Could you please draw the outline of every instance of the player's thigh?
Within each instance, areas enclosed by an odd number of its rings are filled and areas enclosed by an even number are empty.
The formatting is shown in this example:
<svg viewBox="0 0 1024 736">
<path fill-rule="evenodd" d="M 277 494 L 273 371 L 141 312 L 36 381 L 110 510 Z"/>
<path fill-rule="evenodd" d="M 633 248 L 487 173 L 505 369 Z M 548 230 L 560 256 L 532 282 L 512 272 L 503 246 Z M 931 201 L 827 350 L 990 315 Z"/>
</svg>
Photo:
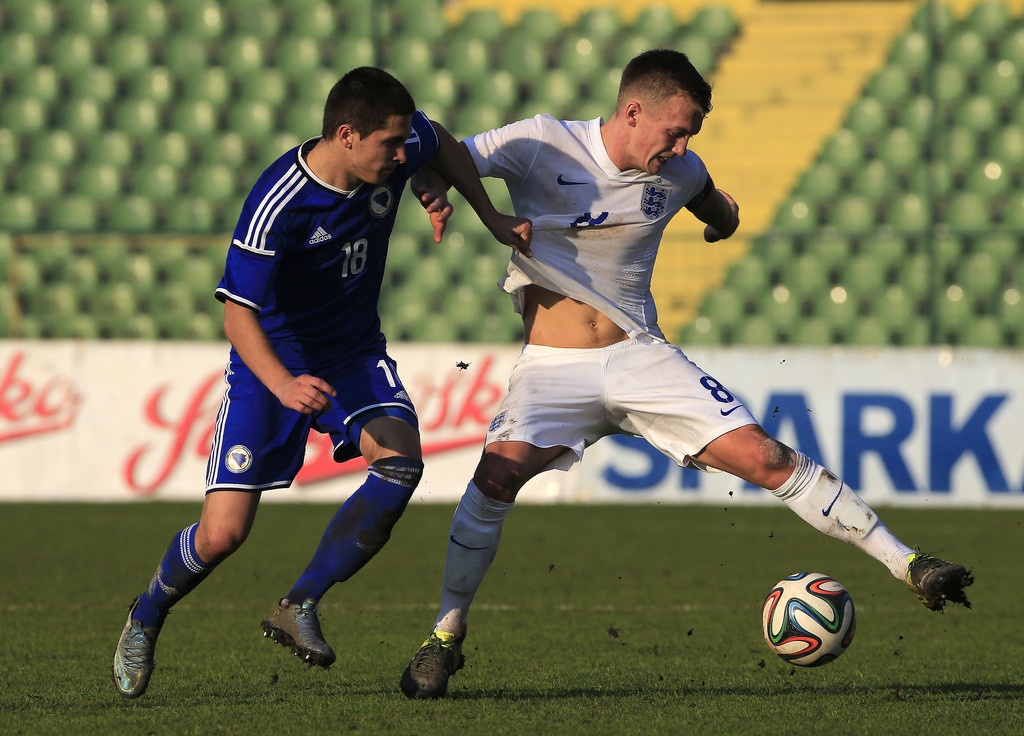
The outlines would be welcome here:
<svg viewBox="0 0 1024 736">
<path fill-rule="evenodd" d="M 253 524 L 261 496 L 260 492 L 223 490 L 208 493 L 205 498 L 199 525 L 196 531 L 195 542 L 197 551 L 205 563 L 214 562 L 233 551 L 246 539 Z"/>
<path fill-rule="evenodd" d="M 368 463 L 372 463 L 382 458 L 397 456 L 420 459 L 422 455 L 419 432 L 409 421 L 399 416 L 382 415 L 374 418 L 364 424 L 360 437 L 359 444 L 361 453 Z"/>
</svg>

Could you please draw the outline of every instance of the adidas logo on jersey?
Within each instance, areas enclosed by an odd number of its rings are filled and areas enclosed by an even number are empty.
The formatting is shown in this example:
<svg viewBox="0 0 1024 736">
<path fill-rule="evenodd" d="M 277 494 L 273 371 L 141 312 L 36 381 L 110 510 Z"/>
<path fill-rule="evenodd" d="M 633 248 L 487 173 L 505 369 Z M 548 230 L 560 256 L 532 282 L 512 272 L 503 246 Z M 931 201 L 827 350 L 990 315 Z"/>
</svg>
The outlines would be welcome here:
<svg viewBox="0 0 1024 736">
<path fill-rule="evenodd" d="M 314 245 L 332 238 L 333 236 L 325 230 L 322 226 L 318 226 L 316 230 L 308 240 L 308 244 Z"/>
</svg>

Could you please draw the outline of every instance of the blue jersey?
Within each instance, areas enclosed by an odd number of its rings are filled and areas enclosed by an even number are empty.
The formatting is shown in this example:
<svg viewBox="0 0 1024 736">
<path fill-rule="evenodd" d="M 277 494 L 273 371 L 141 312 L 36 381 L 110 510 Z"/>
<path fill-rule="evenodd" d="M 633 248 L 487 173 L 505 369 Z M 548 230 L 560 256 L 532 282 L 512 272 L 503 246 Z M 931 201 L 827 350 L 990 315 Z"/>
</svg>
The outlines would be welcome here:
<svg viewBox="0 0 1024 736">
<path fill-rule="evenodd" d="M 407 160 L 381 184 L 362 184 L 349 193 L 329 186 L 312 173 L 304 158 L 319 139 L 313 138 L 278 158 L 260 177 L 244 202 L 216 295 L 222 301 L 230 300 L 257 311 L 260 323 L 283 364 L 294 372 L 314 372 L 320 368 L 353 360 L 368 350 L 383 350 L 384 342 L 377 309 L 389 242 L 402 192 L 410 176 L 438 151 L 438 139 L 430 121 L 418 110 L 413 116 L 413 131 L 405 146 Z"/>
</svg>

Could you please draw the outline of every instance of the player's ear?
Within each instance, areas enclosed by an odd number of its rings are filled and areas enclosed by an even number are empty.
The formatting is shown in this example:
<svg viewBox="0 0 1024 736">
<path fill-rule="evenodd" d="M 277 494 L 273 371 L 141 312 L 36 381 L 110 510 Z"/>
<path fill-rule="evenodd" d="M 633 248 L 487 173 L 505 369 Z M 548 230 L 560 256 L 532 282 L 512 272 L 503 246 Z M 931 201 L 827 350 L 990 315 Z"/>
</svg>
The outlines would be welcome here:
<svg viewBox="0 0 1024 736">
<path fill-rule="evenodd" d="M 356 134 L 353 128 L 347 124 L 340 124 L 335 132 L 335 139 L 339 141 L 345 148 L 351 148 L 356 137 Z"/>
<path fill-rule="evenodd" d="M 627 103 L 625 109 L 625 118 L 629 126 L 634 127 L 637 125 L 638 119 L 642 111 L 642 107 L 639 101 L 634 100 Z"/>
</svg>

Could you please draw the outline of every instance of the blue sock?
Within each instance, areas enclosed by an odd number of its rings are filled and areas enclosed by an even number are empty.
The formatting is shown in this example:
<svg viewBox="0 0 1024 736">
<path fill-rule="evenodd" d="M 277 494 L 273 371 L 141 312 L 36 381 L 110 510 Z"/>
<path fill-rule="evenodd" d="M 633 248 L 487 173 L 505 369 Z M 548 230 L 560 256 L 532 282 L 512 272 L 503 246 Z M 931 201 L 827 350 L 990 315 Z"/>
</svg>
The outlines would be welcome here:
<svg viewBox="0 0 1024 736">
<path fill-rule="evenodd" d="M 395 525 L 404 511 L 422 475 L 423 462 L 411 458 L 391 457 L 370 464 L 367 480 L 342 506 L 325 529 L 321 542 L 306 569 L 286 597 L 291 603 L 301 603 L 309 598 L 317 602 L 334 583 L 345 581 L 361 569 L 387 542 Z"/>
<path fill-rule="evenodd" d="M 196 551 L 194 541 L 195 533 L 198 523 L 181 530 L 175 535 L 165 553 L 147 589 L 139 598 L 133 617 L 148 627 L 158 627 L 162 625 L 172 606 L 190 592 L 205 579 L 215 566 L 202 562 Z"/>
</svg>

